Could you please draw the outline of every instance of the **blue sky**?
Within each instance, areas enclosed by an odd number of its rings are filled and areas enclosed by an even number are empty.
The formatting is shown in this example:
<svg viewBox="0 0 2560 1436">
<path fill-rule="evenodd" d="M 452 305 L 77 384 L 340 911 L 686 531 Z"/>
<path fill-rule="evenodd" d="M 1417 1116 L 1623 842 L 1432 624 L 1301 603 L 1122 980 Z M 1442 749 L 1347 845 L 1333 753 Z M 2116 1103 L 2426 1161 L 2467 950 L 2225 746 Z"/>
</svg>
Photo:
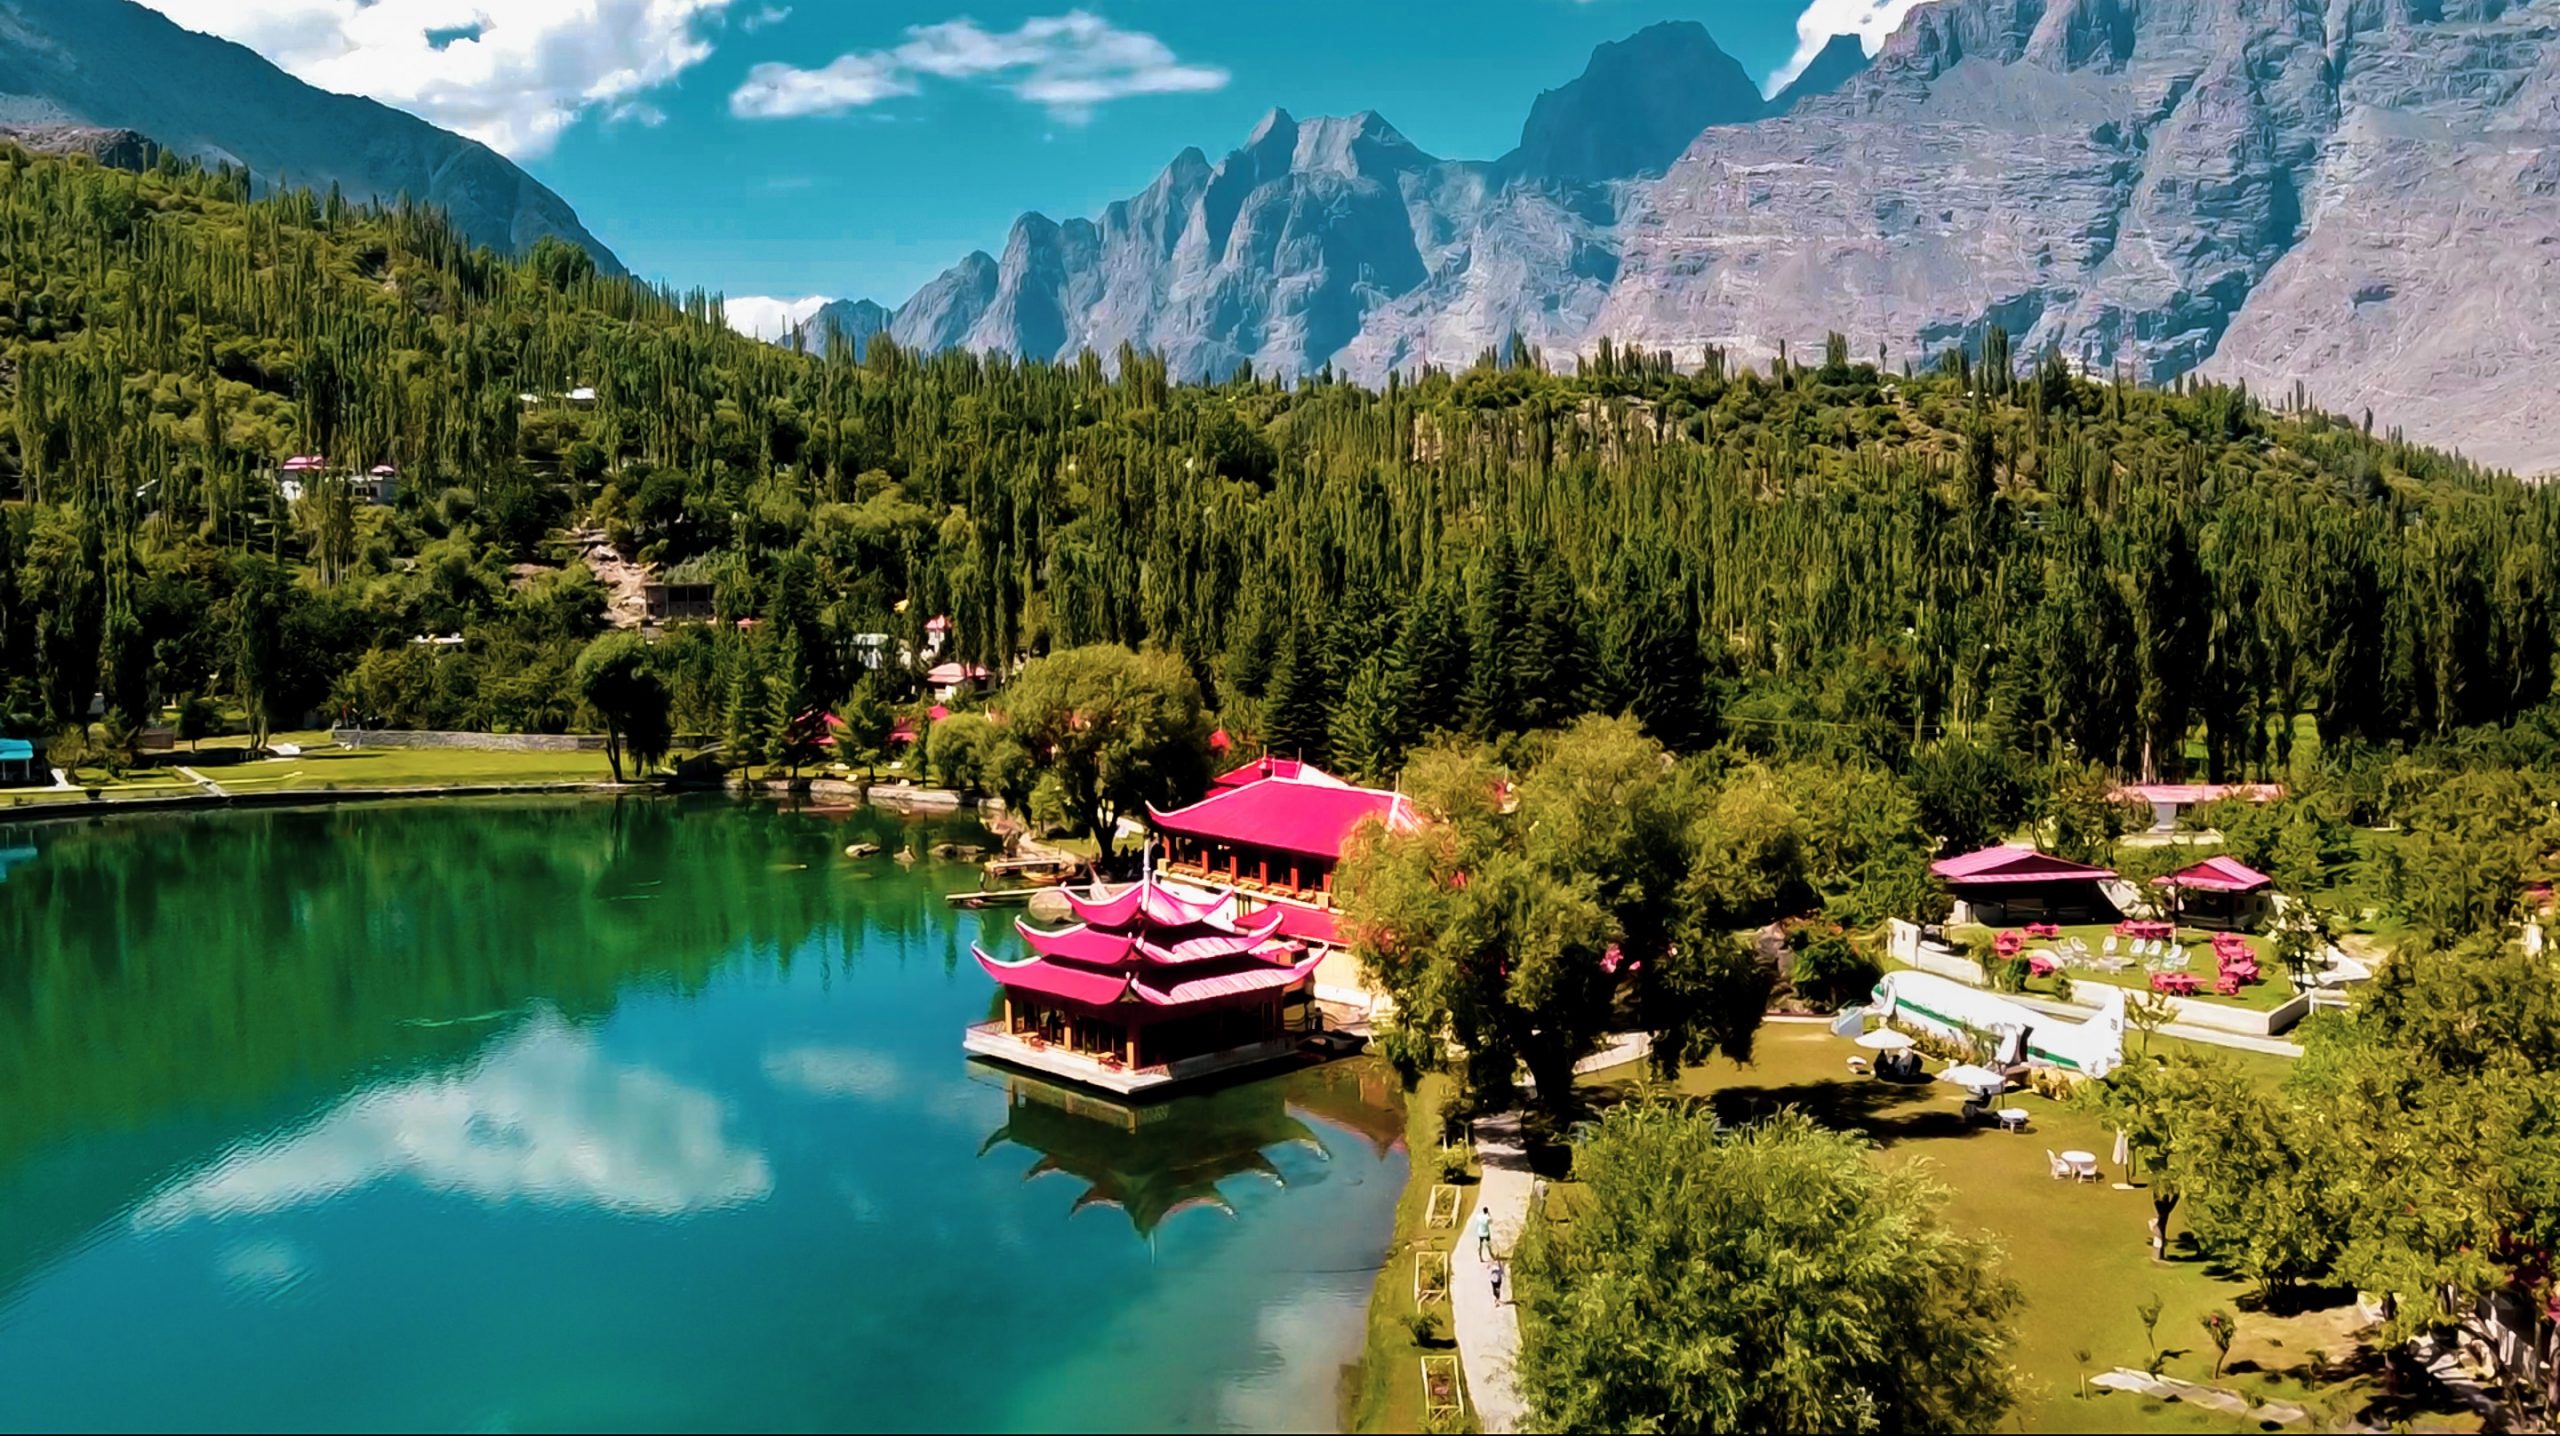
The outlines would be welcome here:
<svg viewBox="0 0 2560 1436">
<path fill-rule="evenodd" d="M 492 143 L 549 184 L 640 274 L 735 295 L 869 297 L 893 304 L 972 248 L 995 249 L 1022 210 L 1085 215 L 1140 189 L 1186 144 L 1223 155 L 1275 104 L 1302 116 L 1376 109 L 1432 154 L 1487 159 L 1508 150 L 1535 95 L 1578 74 L 1592 47 L 1663 19 L 1697 19 L 1756 77 L 1767 77 L 1824 34 L 1865 32 L 1872 46 L 1915 0 L 1272 0 L 1227 4 L 1150 0 L 1030 4 L 784 0 L 142 0 L 187 25 L 238 39 L 314 85 L 371 96 Z"/>
</svg>

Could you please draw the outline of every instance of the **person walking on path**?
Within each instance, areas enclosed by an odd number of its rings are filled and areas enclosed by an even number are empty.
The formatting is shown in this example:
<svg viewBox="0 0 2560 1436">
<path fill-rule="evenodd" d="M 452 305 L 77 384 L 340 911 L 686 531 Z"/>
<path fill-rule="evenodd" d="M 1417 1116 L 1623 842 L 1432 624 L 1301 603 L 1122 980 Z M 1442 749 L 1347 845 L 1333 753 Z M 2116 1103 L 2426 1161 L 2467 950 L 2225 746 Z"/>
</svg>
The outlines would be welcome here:
<svg viewBox="0 0 2560 1436">
<path fill-rule="evenodd" d="M 1478 1243 L 1479 1261 L 1491 1261 L 1492 1215 L 1488 1206 L 1479 1204 L 1473 1229 Z"/>
<path fill-rule="evenodd" d="M 1493 1300 L 1496 1307 L 1502 1304 L 1502 1288 L 1504 1277 L 1504 1267 L 1502 1263 L 1496 1262 L 1489 1267 Z"/>
</svg>

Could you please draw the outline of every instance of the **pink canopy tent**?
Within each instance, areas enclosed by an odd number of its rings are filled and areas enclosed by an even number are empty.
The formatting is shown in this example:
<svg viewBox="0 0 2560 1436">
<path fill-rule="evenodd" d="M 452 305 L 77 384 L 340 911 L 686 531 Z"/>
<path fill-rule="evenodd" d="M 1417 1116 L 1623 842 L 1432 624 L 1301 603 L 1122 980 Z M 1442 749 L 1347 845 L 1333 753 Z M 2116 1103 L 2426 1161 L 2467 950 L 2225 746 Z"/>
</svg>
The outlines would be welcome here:
<svg viewBox="0 0 2560 1436">
<path fill-rule="evenodd" d="M 2272 886 L 2272 879 L 2227 856 L 2215 856 L 2175 872 L 2152 879 L 2155 885 L 2212 892 L 2238 894 L 2260 891 Z"/>
<path fill-rule="evenodd" d="M 1955 888 L 2008 886 L 2013 884 L 2102 881 L 2116 877 L 2114 870 L 2074 862 L 2024 845 L 2003 845 L 1932 863 L 1932 872 Z"/>
<path fill-rule="evenodd" d="M 2026 845 L 2004 845 L 1934 862 L 1931 869 L 1972 912 L 1974 919 L 1996 925 L 2014 922 L 2112 920 L 2116 914 L 2100 885 L 2116 878 L 2114 871 L 2048 854 Z"/>
</svg>

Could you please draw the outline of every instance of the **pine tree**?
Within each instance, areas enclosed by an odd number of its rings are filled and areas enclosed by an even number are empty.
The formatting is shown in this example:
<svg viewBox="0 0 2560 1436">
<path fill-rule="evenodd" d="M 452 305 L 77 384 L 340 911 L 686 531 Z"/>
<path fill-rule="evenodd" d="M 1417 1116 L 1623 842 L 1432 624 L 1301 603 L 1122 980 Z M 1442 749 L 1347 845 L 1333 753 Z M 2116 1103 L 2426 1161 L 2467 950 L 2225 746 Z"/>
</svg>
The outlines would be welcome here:
<svg viewBox="0 0 2560 1436">
<path fill-rule="evenodd" d="M 742 635 L 731 640 L 725 716 L 724 757 L 731 767 L 742 771 L 766 762 L 773 733 L 771 698 L 757 643 Z"/>
<path fill-rule="evenodd" d="M 1302 759 L 1323 766 L 1331 761 L 1330 733 L 1332 715 L 1327 696 L 1328 683 L 1320 648 L 1302 627 L 1294 624 L 1286 631 L 1268 683 L 1263 736 L 1269 751 L 1276 756 Z"/>
</svg>

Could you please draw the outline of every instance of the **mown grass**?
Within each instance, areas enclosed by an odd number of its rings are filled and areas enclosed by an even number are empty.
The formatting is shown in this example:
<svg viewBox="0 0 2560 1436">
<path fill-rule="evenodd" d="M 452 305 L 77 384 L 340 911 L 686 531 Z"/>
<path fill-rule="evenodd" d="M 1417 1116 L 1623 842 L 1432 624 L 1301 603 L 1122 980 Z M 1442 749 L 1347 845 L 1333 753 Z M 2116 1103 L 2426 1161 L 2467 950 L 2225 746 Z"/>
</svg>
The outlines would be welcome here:
<svg viewBox="0 0 2560 1436">
<path fill-rule="evenodd" d="M 2198 980 L 2199 992 L 2183 1000 L 2213 1003 L 2259 1012 L 2271 1011 L 2296 996 L 2296 988 L 2275 961 L 2271 944 L 2263 937 L 2245 934 L 2263 975 L 2260 982 L 2242 985 L 2236 997 L 2219 997 L 2213 990 L 2217 970 L 2210 931 L 2183 927 L 2179 941 L 2189 948 L 2189 962 L 2184 971 Z M 2063 973 L 2073 985 L 2104 984 L 2142 992 L 2150 991 L 2150 972 L 2138 964 L 2124 971 L 2111 973 L 2085 967 L 2065 968 Z M 2095 957 L 2103 952 L 2105 939 L 2114 933 L 2112 924 L 2065 925 L 2061 930 L 2064 939 L 2079 937 Z M 2026 991 L 2039 996 L 2056 997 L 2060 988 L 2054 976 L 2029 979 Z M 1969 925 L 1956 930 L 1956 935 L 1988 941 L 1996 929 Z M 2052 946 L 2052 940 L 2029 939 L 2021 951 L 2023 956 Z M 2119 955 L 2130 958 L 2128 941 L 2118 940 Z"/>
<path fill-rule="evenodd" d="M 1423 1431 L 1424 1411 L 1420 1361 L 1426 1350 L 1415 1343 L 1408 1323 L 1416 1310 L 1413 1286 L 1414 1256 L 1420 1250 L 1452 1251 L 1458 1236 L 1456 1225 L 1439 1230 L 1425 1225 L 1431 1189 L 1441 1181 L 1438 1158 L 1439 1108 L 1449 1089 L 1448 1078 L 1432 1073 L 1406 1096 L 1406 1144 L 1410 1155 L 1408 1184 L 1398 1203 L 1390 1245 L 1368 1305 L 1365 1347 L 1357 1370 L 1347 1373 L 1342 1428 L 1357 1433 Z M 1449 1302 L 1437 1303 L 1442 1319 L 1438 1345 L 1428 1354 L 1455 1354 Z M 1471 1204 L 1471 1197 L 1461 1197 L 1461 1207 Z M 1472 1399 L 1467 1404 L 1472 1429 Z"/>
<path fill-rule="evenodd" d="M 2375 1362 L 2348 1335 L 2355 1317 L 2343 1298 L 2320 1309 L 2287 1316 L 2256 1310 L 2251 1288 L 2196 1255 L 2173 1216 L 2171 1260 L 2154 1262 L 2147 1243 L 2148 1195 L 2111 1162 L 2113 1134 L 2087 1114 L 2040 1096 L 2016 1092 L 2008 1102 L 2031 1113 L 2024 1134 L 1969 1127 L 1959 1120 L 1956 1090 L 1941 1084 L 1895 1085 L 1856 1075 L 1845 1064 L 1855 1049 L 1819 1025 L 1764 1027 L 1749 1067 L 1721 1061 L 1683 1073 L 1673 1090 L 1738 1123 L 1793 1106 L 1834 1127 L 1861 1131 L 1876 1143 L 1876 1162 L 1927 1176 L 1949 1190 L 1946 1219 L 1993 1235 L 2025 1297 L 2013 1356 L 2026 1385 L 2015 1424 L 2028 1431 L 2235 1431 L 2259 1425 L 2185 1404 L 2082 1386 L 2082 1379 L 2119 1366 L 2143 1369 L 2152 1355 L 2136 1308 L 2149 1296 L 2162 1301 L 2156 1339 L 2166 1375 L 2211 1382 L 2214 1352 L 2199 1322 L 2208 1311 L 2228 1310 L 2239 1319 L 2239 1335 L 2218 1385 L 2258 1401 L 2285 1400 L 2307 1408 L 2318 1428 L 2409 1420 L 2442 1430 L 2477 1425 L 2464 1416 L 2395 1404 L 2381 1397 Z M 2045 1153 L 2072 1149 L 2097 1153 L 2104 1177 L 2098 1184 L 2052 1180 Z M 1624 1099 L 1644 1089 L 1640 1069 L 1624 1067 L 1584 1080 L 1595 1104 Z M 2288 1065 L 2285 1058 L 2210 1049 L 2272 1092 Z M 2175 1039 L 2158 1038 L 2154 1050 L 2181 1050 Z"/>
</svg>

